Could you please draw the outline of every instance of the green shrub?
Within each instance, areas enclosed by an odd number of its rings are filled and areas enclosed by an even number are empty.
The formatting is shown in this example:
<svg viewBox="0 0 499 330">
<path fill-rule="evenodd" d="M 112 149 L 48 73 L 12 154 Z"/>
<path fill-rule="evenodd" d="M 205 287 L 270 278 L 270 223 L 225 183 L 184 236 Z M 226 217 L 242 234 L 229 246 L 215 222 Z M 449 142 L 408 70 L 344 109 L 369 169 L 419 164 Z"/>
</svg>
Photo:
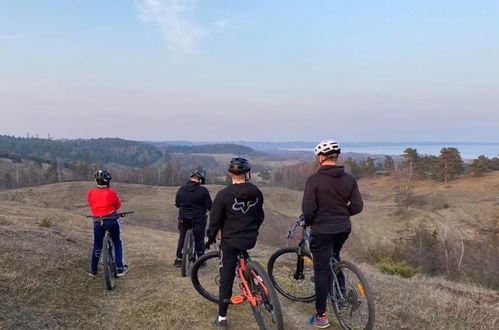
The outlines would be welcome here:
<svg viewBox="0 0 499 330">
<path fill-rule="evenodd" d="M 403 260 L 394 255 L 387 255 L 389 256 L 382 257 L 378 263 L 378 268 L 381 272 L 392 275 L 396 275 L 405 278 L 409 278 L 413 276 L 417 273 L 421 271 L 420 267 L 414 268 L 409 265 Z"/>
</svg>

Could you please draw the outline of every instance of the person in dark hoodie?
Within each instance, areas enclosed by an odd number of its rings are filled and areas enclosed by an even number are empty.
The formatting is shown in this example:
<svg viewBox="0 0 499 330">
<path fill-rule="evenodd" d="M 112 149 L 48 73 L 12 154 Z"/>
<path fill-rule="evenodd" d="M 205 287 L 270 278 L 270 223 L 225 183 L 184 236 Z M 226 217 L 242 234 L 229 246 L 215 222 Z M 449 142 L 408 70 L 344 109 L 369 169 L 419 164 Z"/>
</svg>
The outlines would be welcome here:
<svg viewBox="0 0 499 330">
<path fill-rule="evenodd" d="M 341 248 L 348 238 L 351 231 L 351 224 L 350 217 L 361 212 L 363 208 L 363 201 L 356 180 L 349 174 L 344 171 L 344 167 L 336 165 L 341 149 L 336 141 L 326 140 L 319 143 L 314 150 L 321 167 L 306 180 L 302 205 L 302 209 L 305 220 L 305 225 L 311 227 L 311 234 L 310 249 L 313 256 L 314 276 L 316 299 L 316 314 L 309 317 L 308 324 L 318 328 L 330 327 L 330 323 L 326 315 L 326 305 L 331 279 L 329 264 L 331 255 L 339 261 Z"/>
<path fill-rule="evenodd" d="M 228 169 L 228 173 L 231 177 L 232 183 L 218 193 L 214 200 L 210 215 L 210 223 L 207 232 L 208 240 L 206 244 L 207 248 L 215 242 L 217 233 L 221 230 L 221 281 L 219 291 L 219 315 L 213 320 L 213 325 L 220 328 L 228 328 L 226 317 L 231 295 L 239 251 L 247 251 L 255 246 L 257 239 L 259 228 L 264 219 L 263 202 L 263 195 L 257 187 L 248 181 L 251 176 L 251 168 L 249 162 L 245 159 L 240 157 L 231 159 Z"/>
<path fill-rule="evenodd" d="M 180 232 L 176 254 L 176 258 L 174 261 L 174 267 L 181 267 L 182 251 L 186 232 L 192 227 L 195 240 L 195 249 L 197 256 L 203 255 L 205 250 L 204 241 L 204 237 L 207 220 L 206 212 L 211 209 L 212 201 L 209 193 L 207 189 L 201 185 L 205 183 L 206 172 L 202 170 L 196 170 L 191 173 L 189 181 L 184 185 L 180 187 L 176 194 L 175 205 L 179 209 L 178 224 L 178 228 Z"/>
</svg>

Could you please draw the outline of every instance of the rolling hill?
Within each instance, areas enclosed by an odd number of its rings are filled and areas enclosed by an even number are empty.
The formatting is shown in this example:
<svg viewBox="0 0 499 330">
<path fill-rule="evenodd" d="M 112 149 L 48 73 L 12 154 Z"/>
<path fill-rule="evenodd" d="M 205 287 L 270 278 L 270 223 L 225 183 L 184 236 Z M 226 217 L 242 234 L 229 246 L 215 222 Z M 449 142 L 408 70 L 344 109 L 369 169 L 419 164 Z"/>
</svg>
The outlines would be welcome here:
<svg viewBox="0 0 499 330">
<path fill-rule="evenodd" d="M 101 277 L 91 278 L 86 274 L 91 244 L 91 227 L 87 217 L 86 192 L 93 182 L 70 182 L 0 192 L 0 293 L 0 328 L 11 329 L 115 329 L 207 329 L 218 308 L 195 293 L 189 280 L 180 277 L 179 270 L 171 266 L 176 244 L 176 210 L 172 204 L 177 187 L 160 187 L 117 183 L 113 186 L 121 195 L 124 210 L 135 210 L 136 214 L 123 220 L 125 255 L 131 269 L 128 275 L 119 280 L 115 291 L 107 292 Z M 448 281 L 441 277 L 429 277 L 420 274 L 410 279 L 383 274 L 367 263 L 366 252 L 391 248 L 403 239 L 410 241 L 411 233 L 422 225 L 439 232 L 447 227 L 447 237 L 457 237 L 470 244 L 478 239 L 487 240 L 492 230 L 490 225 L 498 206 L 499 175 L 492 174 L 482 179 L 457 181 L 449 185 L 425 182 L 415 183 L 414 196 L 429 196 L 427 201 L 422 201 L 400 213 L 394 200 L 396 182 L 386 177 L 359 181 L 366 201 L 365 211 L 353 218 L 354 232 L 344 250 L 344 257 L 358 262 L 366 273 L 376 295 L 377 329 L 410 329 L 419 328 L 446 329 L 492 329 L 499 325 L 499 293 L 475 285 Z M 259 245 L 250 253 L 264 263 L 277 246 L 293 245 L 285 239 L 289 225 L 300 211 L 301 192 L 278 188 L 263 188 L 267 218 L 261 230 Z M 288 329 L 305 329 L 305 316 L 313 310 L 313 304 L 292 303 L 281 297 Z M 229 309 L 229 319 L 235 329 L 255 329 L 256 325 L 249 308 L 246 304 Z M 213 195 L 223 186 L 207 186 Z"/>
</svg>

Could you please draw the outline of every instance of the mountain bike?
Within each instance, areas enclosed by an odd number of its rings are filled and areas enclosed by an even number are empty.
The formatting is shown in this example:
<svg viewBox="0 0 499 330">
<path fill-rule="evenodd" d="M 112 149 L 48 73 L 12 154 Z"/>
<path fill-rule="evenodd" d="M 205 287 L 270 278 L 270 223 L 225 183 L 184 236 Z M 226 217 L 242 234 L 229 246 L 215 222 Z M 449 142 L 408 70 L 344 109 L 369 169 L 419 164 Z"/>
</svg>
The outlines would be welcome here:
<svg viewBox="0 0 499 330">
<path fill-rule="evenodd" d="M 332 281 L 328 299 L 332 306 L 333 310 L 341 325 L 345 329 L 373 329 L 375 317 L 374 300 L 370 287 L 363 273 L 356 265 L 344 260 L 338 261 L 333 257 L 331 257 L 330 265 Z M 296 228 L 301 226 L 301 238 L 296 248 L 282 248 L 273 253 L 268 262 L 268 274 L 277 291 L 290 300 L 305 302 L 315 301 L 315 288 L 313 268 L 313 260 L 309 245 L 310 239 L 310 232 L 305 228 L 303 216 L 300 216 L 288 232 L 288 239 L 294 238 L 296 234 Z"/>
<path fill-rule="evenodd" d="M 115 254 L 113 240 L 112 242 L 110 231 L 108 227 L 105 227 L 105 235 L 103 239 L 103 247 L 100 260 L 103 265 L 104 269 L 104 275 L 106 287 L 108 290 L 112 290 L 115 285 L 115 279 L 118 275 L 115 259 Z M 91 217 L 96 221 L 100 221 L 102 225 L 106 220 L 110 219 L 105 217 L 100 217 L 86 216 Z M 118 213 L 119 217 L 124 217 L 129 214 L 133 214 L 135 211 L 130 211 L 126 212 L 122 212 Z"/>
<path fill-rule="evenodd" d="M 284 329 L 284 323 L 281 308 L 277 294 L 267 273 L 262 265 L 250 259 L 246 252 L 240 252 L 238 258 L 238 264 L 236 270 L 236 278 L 233 286 L 238 288 L 241 294 L 232 296 L 230 300 L 230 304 L 240 304 L 247 300 L 250 304 L 257 323 L 261 329 L 276 329 L 280 330 Z M 192 268 L 191 278 L 193 285 L 197 292 L 210 301 L 217 303 L 219 302 L 220 272 L 220 250 L 207 253 L 197 259 Z"/>
<path fill-rule="evenodd" d="M 189 276 L 192 266 L 196 260 L 195 243 L 192 222 L 190 227 L 187 231 L 185 235 L 182 253 L 181 275 L 184 277 Z"/>
</svg>

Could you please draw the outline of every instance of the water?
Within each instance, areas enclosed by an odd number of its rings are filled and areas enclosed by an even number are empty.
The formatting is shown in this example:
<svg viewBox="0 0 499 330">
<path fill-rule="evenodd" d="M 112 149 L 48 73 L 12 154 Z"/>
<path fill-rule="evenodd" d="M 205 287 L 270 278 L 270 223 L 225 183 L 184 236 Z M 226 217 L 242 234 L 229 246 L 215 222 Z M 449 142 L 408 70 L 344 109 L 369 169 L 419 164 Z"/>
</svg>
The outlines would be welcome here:
<svg viewBox="0 0 499 330">
<path fill-rule="evenodd" d="M 347 143 L 340 143 L 343 152 L 364 153 L 373 154 L 402 155 L 404 150 L 408 148 L 416 149 L 420 155 L 440 155 L 440 150 L 445 147 L 454 147 L 459 150 L 463 159 L 474 159 L 481 155 L 484 155 L 490 158 L 499 156 L 499 143 L 481 143 L 445 142 L 367 142 L 363 143 L 361 142 Z M 314 146 L 309 147 L 311 148 L 282 148 L 289 150 L 311 151 Z"/>
</svg>

